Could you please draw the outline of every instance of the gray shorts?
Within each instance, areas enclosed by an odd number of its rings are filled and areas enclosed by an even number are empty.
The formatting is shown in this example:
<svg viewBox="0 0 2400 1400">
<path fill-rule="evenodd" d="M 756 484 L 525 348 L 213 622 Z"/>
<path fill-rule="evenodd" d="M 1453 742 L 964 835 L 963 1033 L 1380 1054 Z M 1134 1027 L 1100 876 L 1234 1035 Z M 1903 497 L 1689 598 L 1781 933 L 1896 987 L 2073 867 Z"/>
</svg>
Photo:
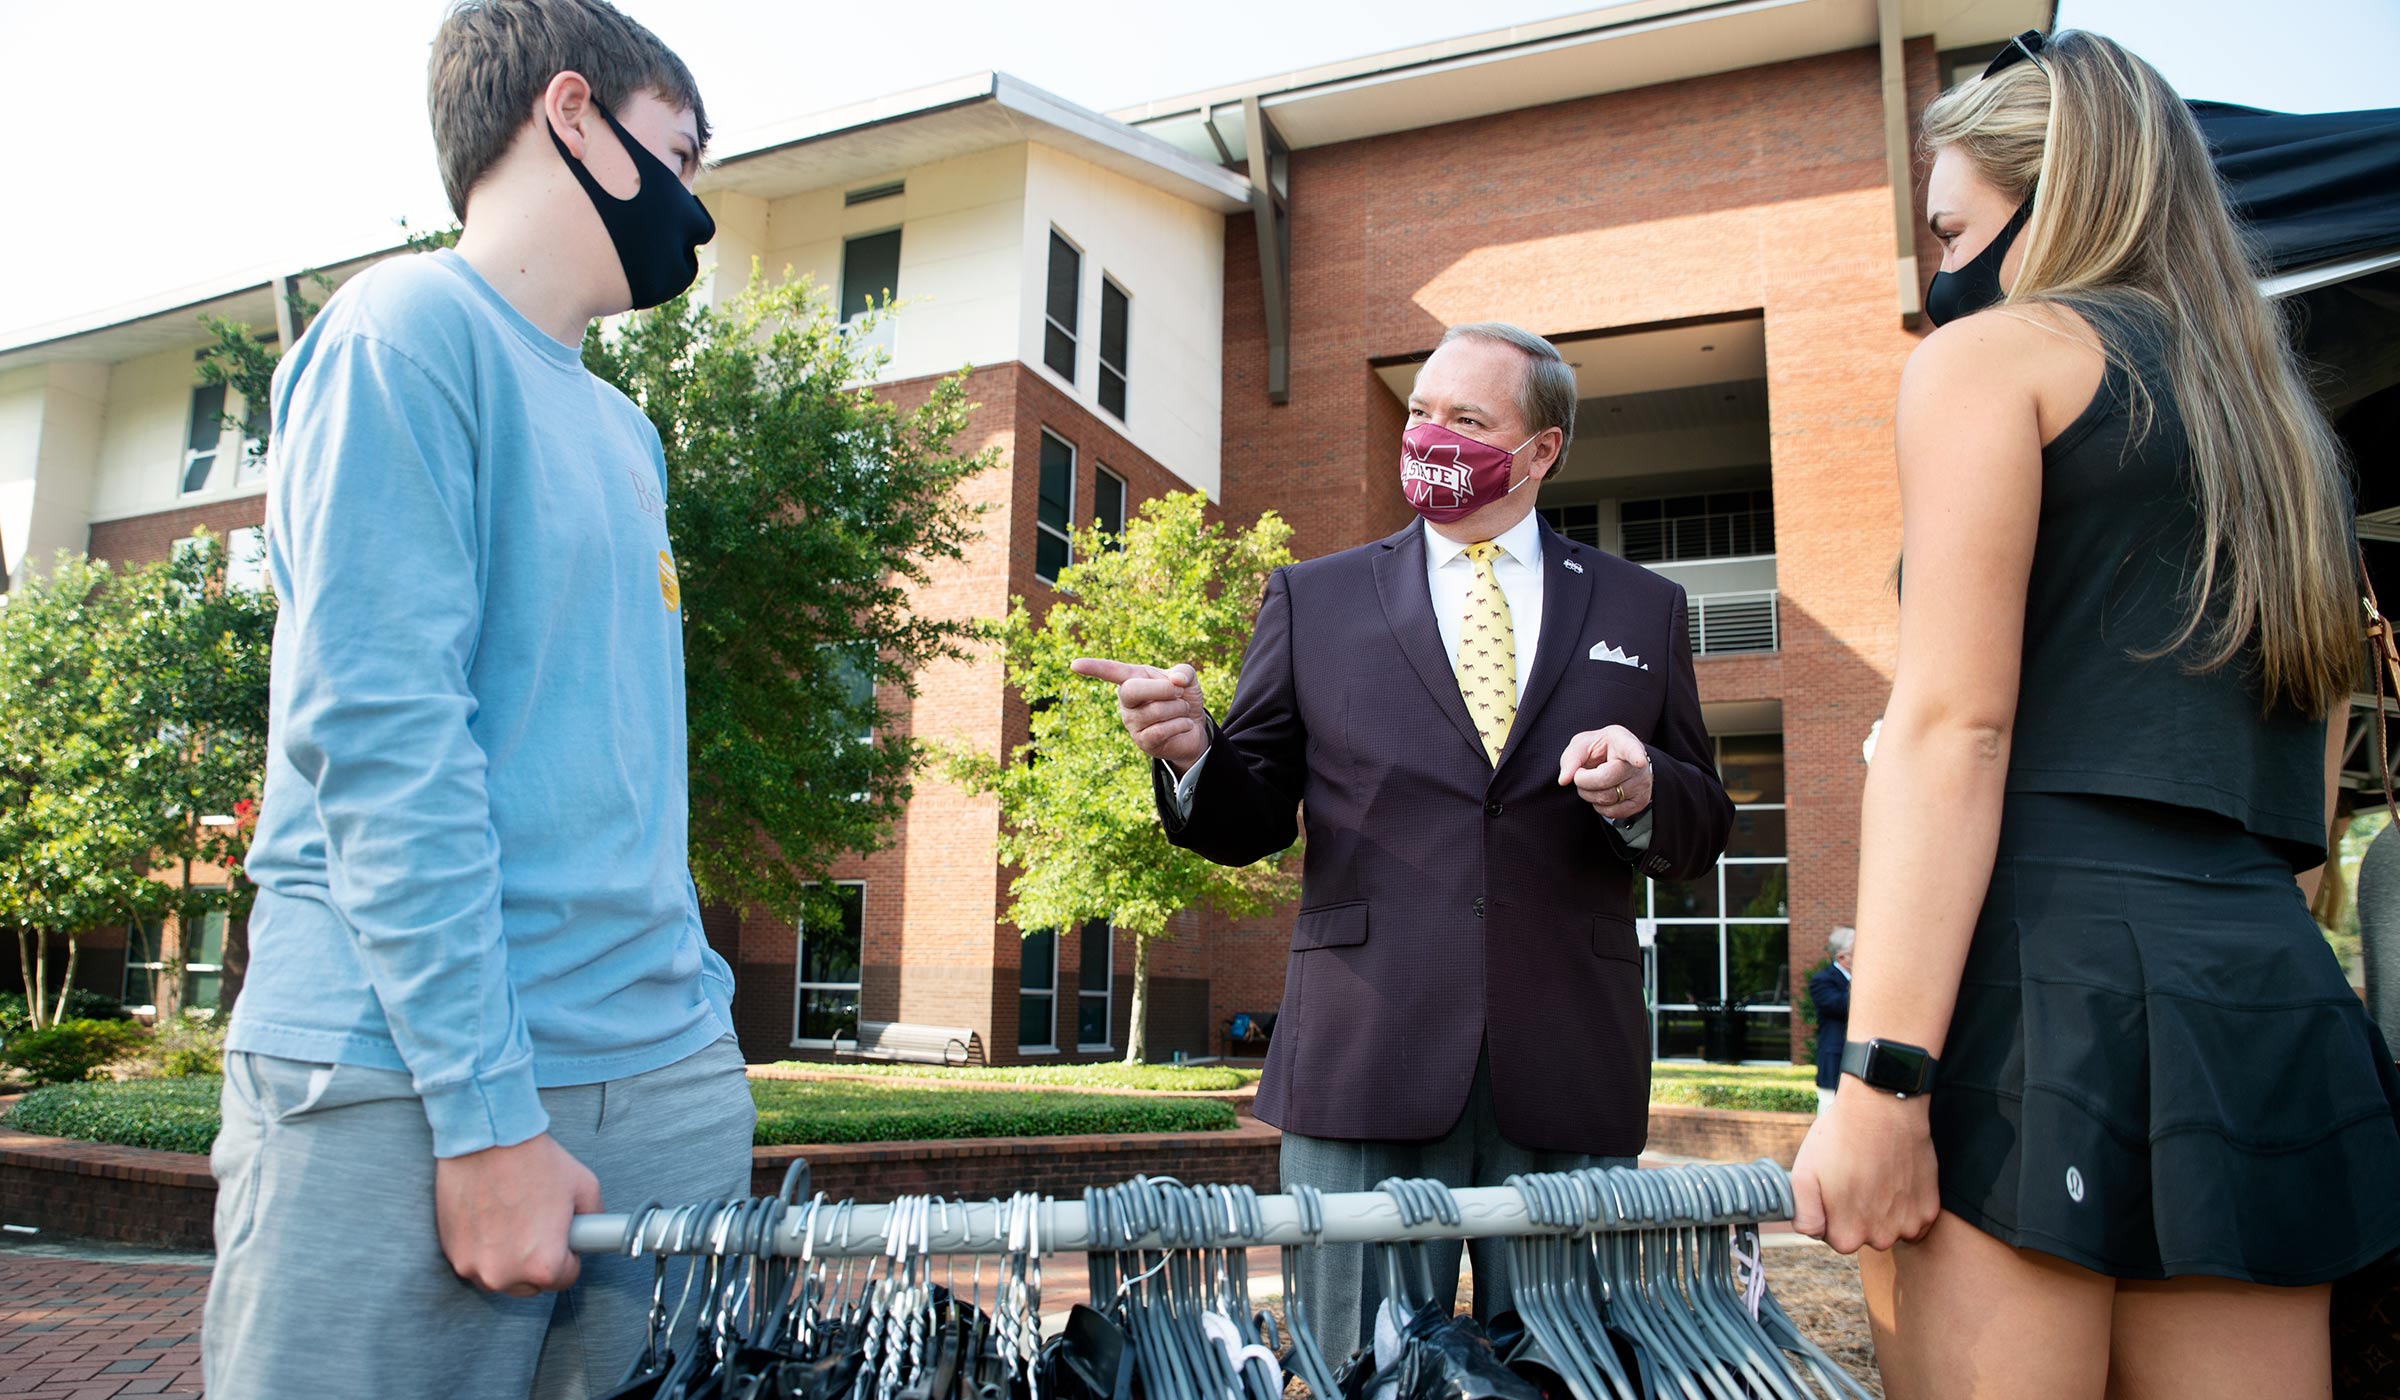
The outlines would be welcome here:
<svg viewBox="0 0 2400 1400">
<path fill-rule="evenodd" d="M 583 1397 L 616 1385 L 642 1345 L 653 1272 L 649 1261 L 586 1255 L 579 1282 L 566 1292 L 522 1300 L 480 1291 L 454 1276 L 436 1239 L 433 1140 L 419 1099 L 404 1073 L 345 1065 L 321 1065 L 236 1053 L 226 1055 L 222 1130 L 214 1149 L 216 1258 L 202 1336 L 207 1394 L 233 1400 L 322 1400 L 326 1397 L 459 1400 Z M 540 1091 L 554 1139 L 598 1176 L 606 1209 L 628 1210 L 653 1197 L 672 1203 L 747 1196 L 754 1111 L 736 1044 L 729 1036 L 678 1063 L 614 1082 Z"/>
</svg>

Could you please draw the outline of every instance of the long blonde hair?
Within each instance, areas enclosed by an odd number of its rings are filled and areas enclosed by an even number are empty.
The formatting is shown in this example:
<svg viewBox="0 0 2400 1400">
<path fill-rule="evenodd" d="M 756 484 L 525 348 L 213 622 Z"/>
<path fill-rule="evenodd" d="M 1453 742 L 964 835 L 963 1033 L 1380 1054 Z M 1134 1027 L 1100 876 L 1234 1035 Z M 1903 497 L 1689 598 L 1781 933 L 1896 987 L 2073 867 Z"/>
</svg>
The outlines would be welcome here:
<svg viewBox="0 0 2400 1400">
<path fill-rule="evenodd" d="M 2354 691 L 2362 652 L 2347 473 L 2339 443 L 2308 389 L 2280 306 L 2259 294 L 2261 269 L 2238 229 L 2196 121 L 2157 70 L 2110 39 L 2071 29 L 2051 37 L 2036 63 L 2023 62 L 1944 92 L 1924 112 L 1922 140 L 1928 151 L 1956 148 L 1989 182 L 2019 200 L 2032 198 L 2020 271 L 2002 306 L 2082 304 L 2138 308 L 2159 318 L 2164 366 L 2189 445 L 2191 490 L 2200 524 L 2183 628 L 2150 656 L 2185 651 L 2194 670 L 2215 670 L 2255 653 L 2250 665 L 2265 708 L 2287 703 L 2314 717 L 2330 712 Z M 2122 354 L 2103 337 L 2103 351 L 2122 366 Z"/>
</svg>

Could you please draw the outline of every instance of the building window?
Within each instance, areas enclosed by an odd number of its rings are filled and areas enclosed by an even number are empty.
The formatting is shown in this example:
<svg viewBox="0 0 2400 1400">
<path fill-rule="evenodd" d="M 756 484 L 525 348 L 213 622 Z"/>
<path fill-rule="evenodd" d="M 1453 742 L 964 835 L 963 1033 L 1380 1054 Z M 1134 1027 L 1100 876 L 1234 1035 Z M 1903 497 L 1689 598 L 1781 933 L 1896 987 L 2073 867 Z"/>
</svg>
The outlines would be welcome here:
<svg viewBox="0 0 2400 1400">
<path fill-rule="evenodd" d="M 1124 529 L 1127 488 L 1125 481 L 1104 466 L 1098 466 L 1095 477 L 1095 529 L 1107 538 L 1106 548 L 1121 549 L 1121 537 Z"/>
<path fill-rule="evenodd" d="M 215 1011 L 220 1004 L 223 950 L 228 917 L 224 910 L 212 910 L 203 915 L 198 924 L 199 937 L 195 940 L 187 933 L 184 942 L 185 969 L 184 1004 L 185 1009 Z M 156 1014 L 156 979 L 167 970 L 162 958 L 162 921 L 151 920 L 129 927 L 123 1000 L 127 1006 L 146 1014 Z"/>
<path fill-rule="evenodd" d="M 1080 1051 L 1112 1049 L 1111 1038 L 1113 1003 L 1113 925 L 1106 919 L 1093 919 L 1084 924 L 1080 942 L 1080 953 L 1077 1044 Z"/>
<path fill-rule="evenodd" d="M 901 230 L 896 229 L 847 239 L 844 244 L 841 280 L 841 319 L 845 324 L 875 307 L 887 307 L 894 297 L 900 271 Z"/>
<path fill-rule="evenodd" d="M 1773 554 L 1775 549 L 1771 490 L 1763 489 L 1624 501 L 1621 505 L 1623 557 L 1634 562 L 1649 563 Z"/>
<path fill-rule="evenodd" d="M 1070 562 L 1074 491 L 1075 448 L 1045 429 L 1041 434 L 1036 531 L 1035 575 L 1040 581 L 1053 583 Z"/>
<path fill-rule="evenodd" d="M 230 590 L 258 593 L 267 589 L 266 546 L 264 527 L 246 526 L 233 529 L 226 535 L 226 585 Z"/>
<path fill-rule="evenodd" d="M 1599 507 L 1591 502 L 1537 507 L 1537 512 L 1553 529 L 1570 541 L 1597 549 L 1601 547 L 1599 537 Z"/>
<path fill-rule="evenodd" d="M 1043 360 L 1047 366 L 1071 384 L 1076 381 L 1081 253 L 1054 229 L 1049 240 Z"/>
<path fill-rule="evenodd" d="M 859 1013 L 864 883 L 852 881 L 835 884 L 836 912 L 827 916 L 812 909 L 800 920 L 796 955 L 794 1045 L 830 1049 L 837 1038 L 856 1042 Z"/>
<path fill-rule="evenodd" d="M 1782 1062 L 1790 1060 L 1790 986 L 1783 743 L 1780 735 L 1740 735 L 1716 739 L 1718 766 L 1736 815 L 1725 855 L 1710 873 L 1688 883 L 1646 881 L 1636 895 L 1636 916 L 1650 920 L 1656 936 L 1648 959 L 1654 1057 Z"/>
<path fill-rule="evenodd" d="M 1123 422 L 1126 415 L 1126 379 L 1129 303 L 1128 295 L 1112 280 L 1103 276 L 1101 306 L 1102 317 L 1098 393 L 1100 406 Z"/>
<path fill-rule="evenodd" d="M 180 494 L 187 495 L 208 491 L 215 473 L 224 426 L 226 385 L 219 383 L 197 385 L 192 390 L 186 449 L 183 461 Z"/>
<path fill-rule="evenodd" d="M 1018 1046 L 1020 1051 L 1047 1052 L 1056 1050 L 1057 937 L 1053 931 L 1044 930 L 1025 935 L 1021 944 Z"/>
<path fill-rule="evenodd" d="M 266 456 L 269 440 L 270 405 L 263 401 L 245 402 L 240 453 L 235 470 L 235 486 L 244 486 L 263 481 L 266 471 Z"/>
</svg>

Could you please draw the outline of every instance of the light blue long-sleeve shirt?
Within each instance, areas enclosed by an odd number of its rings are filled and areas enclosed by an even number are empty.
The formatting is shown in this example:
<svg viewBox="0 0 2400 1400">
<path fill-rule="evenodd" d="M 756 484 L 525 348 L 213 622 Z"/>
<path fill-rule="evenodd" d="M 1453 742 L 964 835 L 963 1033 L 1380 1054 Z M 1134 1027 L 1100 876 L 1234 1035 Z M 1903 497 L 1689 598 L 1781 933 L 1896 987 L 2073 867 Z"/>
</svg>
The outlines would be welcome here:
<svg viewBox="0 0 2400 1400">
<path fill-rule="evenodd" d="M 268 566 L 282 607 L 274 641 L 270 748 L 262 813 L 246 870 L 260 888 L 250 925 L 251 963 L 227 1045 L 261 1055 L 404 1070 L 413 1077 L 442 1157 L 527 1140 L 548 1126 L 536 1088 L 605 1081 L 669 1065 L 730 1032 L 731 973 L 705 942 L 687 862 L 687 774 L 680 599 L 664 514 L 665 471 L 658 436 L 638 408 L 505 301 L 452 251 L 389 259 L 345 285 L 279 365 L 275 382 L 276 441 L 267 512 Z"/>
</svg>

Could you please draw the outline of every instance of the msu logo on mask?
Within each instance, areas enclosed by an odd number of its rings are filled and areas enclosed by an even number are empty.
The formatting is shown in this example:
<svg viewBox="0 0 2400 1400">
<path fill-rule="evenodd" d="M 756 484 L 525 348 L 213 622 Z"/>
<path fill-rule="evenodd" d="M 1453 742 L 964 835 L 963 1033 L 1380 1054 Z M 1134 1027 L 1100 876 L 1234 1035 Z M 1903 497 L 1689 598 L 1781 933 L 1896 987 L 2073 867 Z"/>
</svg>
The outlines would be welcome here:
<svg viewBox="0 0 2400 1400">
<path fill-rule="evenodd" d="M 1424 449 L 1422 454 L 1406 450 L 1403 455 L 1402 485 L 1412 504 L 1457 507 L 1469 504 L 1473 498 L 1472 469 L 1459 460 L 1459 447 L 1451 444 L 1435 444 Z M 1436 491 L 1448 491 L 1447 501 L 1436 500 Z"/>
</svg>

